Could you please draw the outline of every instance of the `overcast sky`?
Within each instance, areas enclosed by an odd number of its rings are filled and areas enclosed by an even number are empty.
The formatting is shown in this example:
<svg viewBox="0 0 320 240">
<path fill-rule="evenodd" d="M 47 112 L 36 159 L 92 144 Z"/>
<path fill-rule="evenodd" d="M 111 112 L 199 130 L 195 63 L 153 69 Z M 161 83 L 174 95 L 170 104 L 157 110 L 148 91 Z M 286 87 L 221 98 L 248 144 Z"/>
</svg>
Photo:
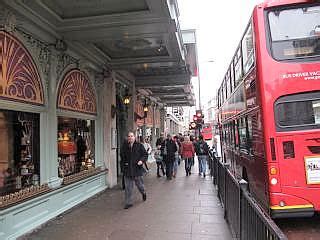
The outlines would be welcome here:
<svg viewBox="0 0 320 240">
<path fill-rule="evenodd" d="M 181 29 L 196 29 L 199 67 L 201 83 L 201 103 L 202 105 L 214 97 L 217 90 L 227 69 L 229 64 L 248 22 L 253 10 L 253 7 L 264 0 L 234 0 L 224 1 L 202 0 L 178 0 L 180 15 L 180 21 Z M 192 80 L 198 105 L 198 98 L 197 79 L 193 78 Z"/>
</svg>

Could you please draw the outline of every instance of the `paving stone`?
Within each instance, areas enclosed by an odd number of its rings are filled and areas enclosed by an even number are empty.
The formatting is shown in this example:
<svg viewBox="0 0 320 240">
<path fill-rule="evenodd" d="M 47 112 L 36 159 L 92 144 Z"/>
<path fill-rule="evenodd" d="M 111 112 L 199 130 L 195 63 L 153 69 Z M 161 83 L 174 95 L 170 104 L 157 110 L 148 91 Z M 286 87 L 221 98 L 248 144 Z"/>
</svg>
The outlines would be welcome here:
<svg viewBox="0 0 320 240">
<path fill-rule="evenodd" d="M 145 182 L 147 194 L 147 202 L 142 202 L 141 195 L 135 187 L 134 194 L 134 203 L 133 207 L 126 210 L 123 209 L 124 192 L 119 186 L 113 189 L 109 189 L 61 215 L 31 233 L 19 238 L 21 240 L 25 240 L 29 239 L 36 240 L 54 240 L 58 239 L 69 240 L 126 240 L 212 240 L 227 240 L 232 239 L 228 226 L 223 217 L 223 210 L 209 176 L 205 180 L 194 173 L 190 176 L 186 177 L 184 173 L 184 164 L 179 165 L 178 175 L 175 179 L 168 181 L 164 178 L 156 178 L 155 163 L 150 164 L 151 170 L 145 178 Z M 196 171 L 197 167 L 192 170 Z"/>
</svg>

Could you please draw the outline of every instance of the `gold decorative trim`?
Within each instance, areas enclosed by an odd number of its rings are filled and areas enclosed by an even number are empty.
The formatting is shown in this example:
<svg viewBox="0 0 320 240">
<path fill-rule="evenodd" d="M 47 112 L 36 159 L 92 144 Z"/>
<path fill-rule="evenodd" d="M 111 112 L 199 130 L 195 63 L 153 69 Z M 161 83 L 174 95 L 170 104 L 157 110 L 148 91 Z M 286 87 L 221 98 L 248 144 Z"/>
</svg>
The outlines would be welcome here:
<svg viewBox="0 0 320 240">
<path fill-rule="evenodd" d="M 17 192 L 8 194 L 9 195 L 1 196 L 0 199 L 0 209 L 3 208 L 8 207 L 10 206 L 21 202 L 37 196 L 46 192 L 52 191 L 51 190 L 46 183 L 40 186 L 32 186 L 21 190 Z"/>
<path fill-rule="evenodd" d="M 87 170 L 82 171 L 78 173 L 67 176 L 63 178 L 63 185 L 67 185 L 72 183 L 77 182 L 83 179 L 87 178 L 91 176 L 96 175 L 102 172 L 108 172 L 108 170 L 102 170 L 101 167 L 97 167 L 99 168 L 94 168 Z"/>
<path fill-rule="evenodd" d="M 88 76 L 83 72 L 77 69 L 73 69 L 66 74 L 59 87 L 57 102 L 58 108 L 79 112 L 92 114 L 96 115 L 97 113 L 96 99 L 94 91 L 90 83 Z"/>
<path fill-rule="evenodd" d="M 0 97 L 7 99 L 40 105 L 44 104 L 43 88 L 42 84 L 41 79 L 36 66 L 31 56 L 23 44 L 14 37 L 6 32 L 2 30 L 0 33 Z"/>
</svg>

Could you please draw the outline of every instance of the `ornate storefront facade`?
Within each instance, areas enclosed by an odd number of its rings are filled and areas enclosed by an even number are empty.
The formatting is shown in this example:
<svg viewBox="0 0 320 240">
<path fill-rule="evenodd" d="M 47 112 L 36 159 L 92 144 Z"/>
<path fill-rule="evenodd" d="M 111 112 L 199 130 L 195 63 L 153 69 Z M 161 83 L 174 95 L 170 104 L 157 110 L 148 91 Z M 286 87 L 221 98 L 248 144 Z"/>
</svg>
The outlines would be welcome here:
<svg viewBox="0 0 320 240">
<path fill-rule="evenodd" d="M 148 35 L 144 27 L 137 29 L 142 23 L 134 23 L 131 10 L 127 10 L 123 23 L 129 35 L 124 36 L 114 30 L 119 21 L 105 5 L 102 11 L 97 1 L 89 2 L 80 0 L 75 11 L 68 1 L 59 1 L 61 13 L 55 2 L 43 0 L 38 1 L 6 0 L 0 3 L 0 88 L 0 239 L 14 239 L 18 237 L 109 187 L 113 187 L 117 184 L 119 173 L 119 150 L 128 130 L 135 130 L 142 125 L 153 142 L 163 129 L 165 103 L 161 97 L 163 93 L 155 94 L 161 87 L 172 84 L 169 75 L 181 81 L 170 87 L 178 89 L 181 84 L 189 84 L 190 74 L 187 69 L 187 65 L 174 67 L 165 71 L 156 69 L 156 60 L 167 58 L 180 64 L 182 56 L 176 39 L 158 41 Z M 140 17 L 145 26 L 150 25 L 161 32 L 165 27 L 149 23 L 148 11 L 153 13 L 165 9 L 175 9 L 155 0 L 139 0 L 140 4 L 133 4 L 129 0 L 127 7 L 131 7 L 140 14 L 141 10 L 145 11 Z M 158 87 L 148 91 L 150 96 L 144 96 L 143 103 L 137 90 L 148 87 L 147 80 L 155 75 L 168 81 L 160 81 Z M 148 99 L 148 113 L 136 111 L 137 103 L 142 106 Z M 165 17 L 162 24 L 167 24 L 169 18 L 178 18 L 173 13 L 161 12 Z M 115 25 L 107 26 L 101 18 L 109 19 Z M 124 95 L 130 96 L 131 103 L 124 103 Z M 170 33 L 174 37 L 179 29 L 172 29 Z M 141 35 L 136 39 L 129 34 L 136 36 L 138 29 Z M 176 1 L 171 4 L 176 7 Z M 89 33 L 95 27 L 94 33 Z M 145 61 L 149 63 L 140 65 Z M 149 88 L 156 86 L 152 84 Z"/>
</svg>

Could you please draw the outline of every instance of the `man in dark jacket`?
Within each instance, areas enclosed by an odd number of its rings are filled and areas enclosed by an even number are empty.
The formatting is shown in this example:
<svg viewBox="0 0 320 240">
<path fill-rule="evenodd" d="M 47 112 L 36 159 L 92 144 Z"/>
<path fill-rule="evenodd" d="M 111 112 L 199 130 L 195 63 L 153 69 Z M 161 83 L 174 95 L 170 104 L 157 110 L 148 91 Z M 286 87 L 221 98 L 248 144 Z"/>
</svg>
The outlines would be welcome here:
<svg viewBox="0 0 320 240">
<path fill-rule="evenodd" d="M 160 136 L 156 141 L 156 146 L 161 146 L 164 140 L 164 133 L 161 133 Z"/>
<path fill-rule="evenodd" d="M 196 152 L 199 162 L 199 174 L 200 176 L 202 172 L 203 173 L 203 177 L 206 177 L 206 167 L 209 151 L 209 147 L 207 143 L 204 140 L 202 134 L 201 136 L 200 134 L 199 139 L 196 143 L 195 148 Z"/>
<path fill-rule="evenodd" d="M 133 184 L 135 181 L 135 184 L 142 195 L 143 201 L 146 201 L 146 194 L 144 186 L 143 177 L 144 172 L 143 165 L 147 160 L 148 154 L 144 147 L 141 143 L 135 141 L 135 137 L 133 132 L 129 132 L 127 141 L 123 145 L 121 149 L 121 169 L 124 175 L 125 185 L 125 210 L 133 206 L 132 202 L 132 198 Z"/>
<path fill-rule="evenodd" d="M 166 165 L 166 175 L 168 180 L 172 180 L 173 164 L 175 160 L 175 153 L 177 150 L 177 146 L 175 142 L 173 140 L 171 135 L 169 134 L 168 133 L 167 138 L 165 141 L 164 140 L 161 146 L 161 152 Z"/>
</svg>

